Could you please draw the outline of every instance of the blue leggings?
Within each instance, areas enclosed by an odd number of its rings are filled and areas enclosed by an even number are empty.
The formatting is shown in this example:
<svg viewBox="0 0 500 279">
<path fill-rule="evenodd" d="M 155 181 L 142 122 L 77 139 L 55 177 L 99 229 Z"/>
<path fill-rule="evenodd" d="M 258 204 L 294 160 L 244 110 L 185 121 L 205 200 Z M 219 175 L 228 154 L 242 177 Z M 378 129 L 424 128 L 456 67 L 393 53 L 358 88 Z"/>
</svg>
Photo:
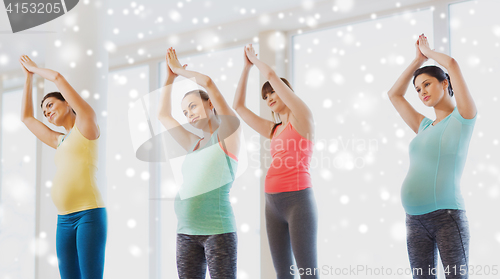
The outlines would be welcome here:
<svg viewBox="0 0 500 279">
<path fill-rule="evenodd" d="M 105 208 L 96 208 L 64 215 L 58 215 L 57 231 L 56 238 L 56 248 L 60 273 L 62 279 L 102 279 L 103 277 L 107 228 L 107 217 Z"/>
</svg>

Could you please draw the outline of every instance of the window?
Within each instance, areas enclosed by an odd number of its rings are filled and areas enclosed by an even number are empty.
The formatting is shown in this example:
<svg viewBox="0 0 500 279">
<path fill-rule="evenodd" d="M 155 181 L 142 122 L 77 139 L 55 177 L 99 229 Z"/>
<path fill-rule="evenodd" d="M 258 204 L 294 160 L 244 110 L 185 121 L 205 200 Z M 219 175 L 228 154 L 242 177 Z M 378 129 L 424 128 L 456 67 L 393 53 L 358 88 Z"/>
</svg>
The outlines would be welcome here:
<svg viewBox="0 0 500 279">
<path fill-rule="evenodd" d="M 108 107 L 107 116 L 108 120 L 107 141 L 107 164 L 112 167 L 107 167 L 108 187 L 107 193 L 108 227 L 108 236 L 105 273 L 108 278 L 147 278 L 149 255 L 149 168 L 148 163 L 137 160 L 133 151 L 133 145 L 127 117 L 129 107 L 143 95 L 149 92 L 149 74 L 147 65 L 130 68 L 109 73 L 108 99 Z"/>
<path fill-rule="evenodd" d="M 0 254 L 0 269 L 3 275 L 12 278 L 35 278 L 35 247 L 34 239 L 35 235 L 36 187 L 36 139 L 21 121 L 20 116 L 21 111 L 22 89 L 4 92 L 1 96 L 1 113 L 0 118 L 1 124 L 0 153 L 1 157 L 0 190 L 0 251 L 5 251 Z M 36 88 L 33 88 L 33 96 L 36 105 Z M 44 236 L 40 234 L 40 241 L 44 242 Z M 38 247 L 43 249 L 43 243 Z"/>
</svg>

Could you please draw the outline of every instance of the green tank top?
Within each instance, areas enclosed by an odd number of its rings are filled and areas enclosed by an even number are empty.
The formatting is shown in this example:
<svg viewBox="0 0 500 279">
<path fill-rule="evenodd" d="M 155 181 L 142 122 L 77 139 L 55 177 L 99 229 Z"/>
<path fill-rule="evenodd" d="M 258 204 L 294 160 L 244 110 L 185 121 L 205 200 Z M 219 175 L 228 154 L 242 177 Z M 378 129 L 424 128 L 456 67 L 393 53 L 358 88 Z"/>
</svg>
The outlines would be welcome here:
<svg viewBox="0 0 500 279">
<path fill-rule="evenodd" d="M 433 120 L 426 117 L 421 121 L 417 135 L 411 142 L 409 146 L 410 164 L 408 173 L 403 183 L 401 191 L 401 198 L 404 209 L 409 215 L 420 215 L 440 209 L 465 209 L 464 202 L 460 189 L 460 181 L 466 160 L 469 145 L 477 115 L 471 119 L 464 119 L 455 107 L 452 113 L 432 127 Z"/>
<path fill-rule="evenodd" d="M 237 168 L 237 161 L 224 151 L 218 139 L 218 129 L 212 135 L 209 142 L 202 148 L 195 150 L 196 145 L 190 148 L 191 152 L 186 156 L 181 169 L 183 178 L 183 183 L 175 199 L 174 206 L 178 221 L 177 233 L 191 235 L 210 235 L 236 232 L 236 225 L 234 216 L 229 198 L 229 192 L 233 183 Z"/>
</svg>

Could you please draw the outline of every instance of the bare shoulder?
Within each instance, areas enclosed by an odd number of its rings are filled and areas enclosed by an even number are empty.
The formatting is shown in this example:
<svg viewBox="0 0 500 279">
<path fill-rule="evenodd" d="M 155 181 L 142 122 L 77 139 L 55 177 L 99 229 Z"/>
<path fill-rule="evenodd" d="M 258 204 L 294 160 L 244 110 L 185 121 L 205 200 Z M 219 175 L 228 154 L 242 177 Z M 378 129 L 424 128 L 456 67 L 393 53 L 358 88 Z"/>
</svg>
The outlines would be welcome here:
<svg viewBox="0 0 500 279">
<path fill-rule="evenodd" d="M 292 117 L 290 118 L 290 122 L 294 129 L 303 137 L 307 139 L 312 141 L 314 137 L 314 122 L 312 119 L 308 121 L 303 120 L 299 121 L 292 113 Z"/>
<path fill-rule="evenodd" d="M 76 118 L 75 125 L 76 127 L 85 138 L 89 140 L 95 140 L 99 138 L 100 136 L 100 130 L 95 120 L 83 119 L 83 120 L 78 117 Z"/>
</svg>

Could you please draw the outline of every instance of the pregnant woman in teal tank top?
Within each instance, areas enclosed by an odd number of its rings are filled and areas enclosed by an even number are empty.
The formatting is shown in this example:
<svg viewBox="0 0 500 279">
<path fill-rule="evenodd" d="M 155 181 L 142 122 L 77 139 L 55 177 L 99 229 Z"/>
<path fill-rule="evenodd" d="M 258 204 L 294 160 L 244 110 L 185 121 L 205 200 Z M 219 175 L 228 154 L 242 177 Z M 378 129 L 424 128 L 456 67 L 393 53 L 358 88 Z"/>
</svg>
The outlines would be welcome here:
<svg viewBox="0 0 500 279">
<path fill-rule="evenodd" d="M 170 48 L 166 56 L 166 81 L 161 90 L 161 97 L 158 118 L 172 136 L 187 153 L 181 168 L 183 182 L 174 202 L 175 212 L 178 220 L 176 253 L 178 274 L 180 279 L 205 279 L 207 264 L 212 279 L 236 279 L 237 247 L 236 224 L 229 197 L 229 193 L 237 170 L 237 157 L 240 144 L 241 131 L 238 119 L 213 82 L 209 77 L 194 71 L 187 70 L 180 64 L 174 49 Z M 203 131 L 202 138 L 190 132 L 171 116 L 171 93 L 174 80 L 178 75 L 191 79 L 206 90 L 193 90 L 185 93 L 181 106 L 184 114 L 190 125 Z"/>
<path fill-rule="evenodd" d="M 409 170 L 401 188 L 401 198 L 406 214 L 407 245 L 410 263 L 413 273 L 413 278 L 436 278 L 438 249 L 442 261 L 446 278 L 468 278 L 469 228 L 463 199 L 460 190 L 460 182 L 477 113 L 476 107 L 463 77 L 457 61 L 445 54 L 431 50 L 426 37 L 422 34 L 416 43 L 416 58 L 400 77 L 388 93 L 392 103 L 405 122 L 417 135 L 409 145 L 410 161 Z M 434 121 L 417 112 L 404 97 L 408 84 L 413 76 L 414 87 L 420 99 L 426 106 L 434 108 L 437 117 Z M 449 74 L 445 73 L 441 68 L 434 66 L 421 67 L 429 57 L 444 67 Z"/>
</svg>

